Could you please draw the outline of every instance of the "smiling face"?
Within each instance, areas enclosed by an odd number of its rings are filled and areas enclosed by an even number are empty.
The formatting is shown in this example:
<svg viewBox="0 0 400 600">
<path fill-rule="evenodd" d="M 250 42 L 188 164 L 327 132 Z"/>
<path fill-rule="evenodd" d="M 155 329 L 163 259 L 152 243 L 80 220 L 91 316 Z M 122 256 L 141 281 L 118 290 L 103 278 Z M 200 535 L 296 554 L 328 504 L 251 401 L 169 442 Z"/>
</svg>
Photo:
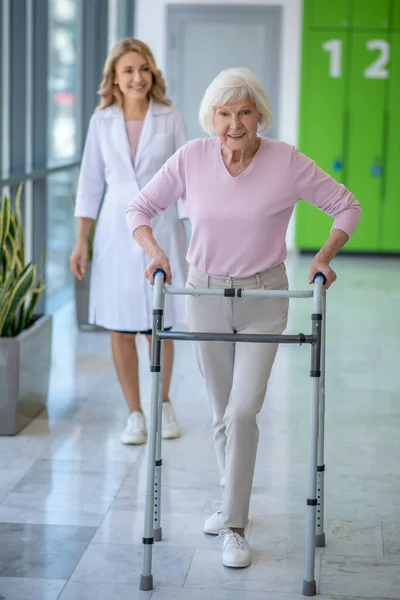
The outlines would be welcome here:
<svg viewBox="0 0 400 600">
<path fill-rule="evenodd" d="M 115 72 L 114 83 L 118 85 L 120 90 L 124 97 L 133 100 L 142 100 L 146 98 L 152 86 L 153 80 L 153 76 L 148 63 L 142 55 L 134 51 L 130 51 L 119 58 L 115 66 Z"/>
<path fill-rule="evenodd" d="M 236 102 L 228 103 L 222 106 L 217 106 L 214 111 L 214 128 L 222 144 L 233 151 L 243 150 L 257 139 L 258 124 L 262 121 L 262 116 L 255 104 L 249 97 L 241 102 Z"/>
</svg>

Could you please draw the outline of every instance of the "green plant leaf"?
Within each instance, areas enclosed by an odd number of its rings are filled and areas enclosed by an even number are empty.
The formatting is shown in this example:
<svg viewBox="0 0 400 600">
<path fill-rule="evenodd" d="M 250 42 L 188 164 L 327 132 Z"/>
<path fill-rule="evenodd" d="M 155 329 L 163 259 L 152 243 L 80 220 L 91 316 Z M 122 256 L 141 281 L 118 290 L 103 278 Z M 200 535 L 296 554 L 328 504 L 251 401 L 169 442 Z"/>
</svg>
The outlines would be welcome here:
<svg viewBox="0 0 400 600">
<path fill-rule="evenodd" d="M 15 241 L 10 232 L 9 233 L 6 242 L 6 247 L 9 254 L 10 261 L 9 262 L 8 270 L 13 270 L 18 259 L 18 255 Z"/>
<path fill-rule="evenodd" d="M 10 291 L 14 282 L 15 277 L 13 272 L 9 271 L 6 276 L 5 280 L 0 286 L 0 315 L 1 315 L 1 311 L 4 310 L 6 300 L 6 296 L 9 291 Z"/>
<path fill-rule="evenodd" d="M 17 232 L 17 220 L 15 214 L 14 215 L 12 211 L 10 217 L 10 222 L 9 235 L 15 239 L 13 240 L 15 240 Z"/>
<path fill-rule="evenodd" d="M 21 323 L 20 327 L 20 331 L 21 331 L 27 328 L 33 316 L 34 310 L 36 306 L 39 299 L 46 287 L 43 282 L 43 277 L 44 276 L 40 275 L 37 281 L 36 285 L 34 289 L 32 289 L 31 295 L 28 306 L 25 308 L 23 321 Z"/>
<path fill-rule="evenodd" d="M 22 304 L 16 314 L 15 318 L 12 323 L 10 330 L 10 333 L 11 337 L 18 335 L 18 333 L 24 330 L 24 328 L 23 324 L 25 320 L 25 314 L 26 310 L 25 307 L 25 303 L 22 303 Z"/>
<path fill-rule="evenodd" d="M 6 241 L 7 237 L 9 233 L 11 217 L 11 202 L 9 198 L 5 197 L 2 200 L 0 214 L 0 249 L 2 249 Z"/>
<path fill-rule="evenodd" d="M 15 279 L 13 272 L 9 272 L 7 277 L 4 283 L 0 288 L 0 324 L 4 320 L 6 313 L 7 308 L 9 299 L 11 294 L 13 283 L 14 285 Z M 0 327 L 0 336 L 2 335 Z"/>
<path fill-rule="evenodd" d="M 25 301 L 29 293 L 30 293 L 35 282 L 36 274 L 36 269 L 35 265 L 30 264 L 25 267 L 15 283 L 9 296 L 5 310 L 0 322 L 0 336 L 9 336 L 8 330 L 16 316 L 17 312 Z"/>
<path fill-rule="evenodd" d="M 0 288 L 0 321 L 2 318 L 3 314 L 5 314 L 6 308 L 11 291 L 10 292 L 10 287 L 6 287 L 5 285 Z M 1 336 L 1 331 L 0 334 Z"/>
<path fill-rule="evenodd" d="M 28 327 L 33 317 L 34 311 L 39 300 L 46 286 L 42 285 L 37 287 L 32 291 L 31 296 L 28 306 L 24 312 L 24 318 L 21 324 L 20 330 L 22 331 Z"/>
<path fill-rule="evenodd" d="M 4 244 L 2 250 L 1 256 L 0 275 L 0 285 L 4 282 L 8 272 L 10 271 L 10 266 L 11 262 L 9 249 L 7 248 L 6 244 Z"/>
<path fill-rule="evenodd" d="M 21 201 L 23 185 L 22 182 L 18 187 L 18 188 L 15 200 L 15 206 L 16 228 L 16 239 L 19 257 L 22 264 L 24 264 L 25 260 L 25 234 L 23 221 L 21 211 Z"/>
<path fill-rule="evenodd" d="M 0 234 L 1 238 L 0 251 L 0 337 L 8 337 L 17 335 L 30 325 L 37 302 L 45 288 L 42 275 L 36 280 L 36 266 L 32 264 L 25 265 L 24 249 L 25 243 L 25 236 L 21 210 L 21 204 L 23 185 L 21 184 L 18 188 L 14 203 L 8 198 L 3 198 L 0 202 Z M 44 271 L 44 261 L 42 267 Z"/>
</svg>

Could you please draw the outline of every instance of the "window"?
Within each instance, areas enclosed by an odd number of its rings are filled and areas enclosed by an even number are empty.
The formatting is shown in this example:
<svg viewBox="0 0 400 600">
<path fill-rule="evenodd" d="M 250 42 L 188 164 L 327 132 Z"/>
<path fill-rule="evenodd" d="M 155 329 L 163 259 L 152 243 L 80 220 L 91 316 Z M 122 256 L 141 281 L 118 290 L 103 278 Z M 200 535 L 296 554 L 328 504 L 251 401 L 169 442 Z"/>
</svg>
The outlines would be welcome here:
<svg viewBox="0 0 400 600">
<path fill-rule="evenodd" d="M 49 0 L 49 72 L 48 81 L 49 103 L 49 117 L 48 162 L 52 163 L 75 157 L 79 152 L 78 114 L 79 62 L 79 26 L 80 18 L 78 0 Z"/>
<path fill-rule="evenodd" d="M 47 182 L 47 247 L 46 254 L 47 298 L 51 303 L 57 296 L 64 295 L 70 292 L 73 280 L 69 267 L 69 258 L 75 242 L 74 196 L 76 188 L 77 170 L 71 170 L 58 172 L 48 177 Z"/>
<path fill-rule="evenodd" d="M 9 127 L 10 115 L 9 111 L 10 97 L 9 72 L 9 52 L 10 46 L 9 17 L 10 7 L 8 1 L 3 1 L 0 7 L 0 100 L 0 177 L 7 177 L 9 173 Z M 0 190 L 1 191 L 7 193 L 9 190 Z"/>
<path fill-rule="evenodd" d="M 119 40 L 125 37 L 129 37 L 133 35 L 134 23 L 134 4 L 133 0 L 108 0 L 108 50 Z"/>
</svg>

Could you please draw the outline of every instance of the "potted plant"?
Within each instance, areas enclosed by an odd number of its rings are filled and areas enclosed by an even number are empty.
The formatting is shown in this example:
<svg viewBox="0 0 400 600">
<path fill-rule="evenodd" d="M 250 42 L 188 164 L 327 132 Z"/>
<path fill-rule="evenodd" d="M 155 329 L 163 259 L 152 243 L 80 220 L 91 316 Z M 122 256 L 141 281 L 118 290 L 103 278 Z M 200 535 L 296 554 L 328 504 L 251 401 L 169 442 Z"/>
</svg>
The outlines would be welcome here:
<svg viewBox="0 0 400 600">
<path fill-rule="evenodd" d="M 14 208 L 9 197 L 2 198 L 0 208 L 0 435 L 15 435 L 45 407 L 47 399 L 51 362 L 52 316 L 35 313 L 35 309 L 44 289 L 42 274 L 38 278 L 36 265 L 32 263 L 25 264 L 24 241 L 24 230 L 20 208 L 22 185 L 18 190 Z"/>
</svg>

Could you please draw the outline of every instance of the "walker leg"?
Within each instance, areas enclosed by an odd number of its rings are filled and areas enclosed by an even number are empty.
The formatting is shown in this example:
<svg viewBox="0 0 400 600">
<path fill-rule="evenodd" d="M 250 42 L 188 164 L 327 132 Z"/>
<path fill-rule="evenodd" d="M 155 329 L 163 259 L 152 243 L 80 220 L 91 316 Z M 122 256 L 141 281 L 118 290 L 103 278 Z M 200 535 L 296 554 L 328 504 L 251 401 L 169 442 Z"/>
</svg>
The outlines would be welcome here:
<svg viewBox="0 0 400 600">
<path fill-rule="evenodd" d="M 162 328 L 162 323 L 164 304 L 164 297 L 162 275 L 156 276 L 154 291 L 155 289 L 153 318 L 152 356 L 150 369 L 152 378 L 151 397 L 151 404 L 148 443 L 147 485 L 146 494 L 145 517 L 143 544 L 143 571 L 140 577 L 140 590 L 146 591 L 153 590 L 152 559 L 152 551 L 154 540 L 153 527 L 153 523 L 155 496 L 154 492 L 155 488 L 155 466 L 157 434 L 158 424 L 158 405 L 161 375 L 161 342 L 154 333 Z"/>
<path fill-rule="evenodd" d="M 163 380 L 162 371 L 163 361 L 164 343 L 162 340 L 161 345 L 161 371 L 158 401 L 158 411 L 156 448 L 155 471 L 154 506 L 153 523 L 153 529 L 154 541 L 157 542 L 162 541 L 161 512 L 162 478 L 162 410 L 163 396 L 162 398 Z M 162 322 L 160 329 L 163 329 L 163 317 Z"/>
<path fill-rule="evenodd" d="M 324 455 L 325 412 L 325 358 L 326 336 L 326 293 L 324 292 L 322 296 L 322 319 L 321 342 L 321 374 L 320 383 L 319 406 L 319 424 L 317 472 L 317 515 L 316 538 L 316 547 L 325 547 L 326 539 L 324 529 L 324 476 L 325 472 Z"/>
<path fill-rule="evenodd" d="M 310 375 L 312 379 L 311 396 L 310 452 L 309 457 L 308 489 L 307 506 L 306 554 L 305 577 L 303 581 L 302 592 L 305 596 L 316 596 L 315 563 L 316 529 L 317 501 L 316 495 L 317 483 L 317 462 L 318 428 L 319 403 L 321 371 L 321 351 L 322 309 L 321 302 L 323 282 L 319 278 L 315 284 L 314 293 L 314 308 L 312 316 L 312 328 L 313 334 L 317 336 L 317 341 L 312 345 L 311 356 L 311 370 Z"/>
</svg>

